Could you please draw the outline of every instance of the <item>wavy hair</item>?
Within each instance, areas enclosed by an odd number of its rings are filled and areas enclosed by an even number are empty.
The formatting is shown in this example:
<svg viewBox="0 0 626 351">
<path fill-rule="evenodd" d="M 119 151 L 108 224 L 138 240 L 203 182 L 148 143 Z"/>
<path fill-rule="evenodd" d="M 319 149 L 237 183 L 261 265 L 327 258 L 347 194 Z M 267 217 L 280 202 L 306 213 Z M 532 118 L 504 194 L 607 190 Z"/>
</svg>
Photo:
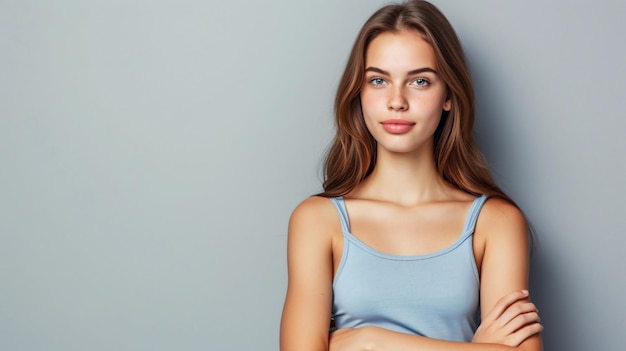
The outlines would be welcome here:
<svg viewBox="0 0 626 351">
<path fill-rule="evenodd" d="M 474 91 L 461 44 L 452 26 L 441 12 L 433 5 L 426 1 L 414 0 L 398 4 L 388 5 L 375 12 L 361 28 L 350 54 L 337 90 L 334 109 L 335 114 L 336 134 L 324 161 L 324 192 L 318 195 L 326 197 L 344 196 L 350 192 L 371 173 L 375 166 L 377 143 L 366 127 L 361 108 L 360 93 L 365 73 L 365 55 L 369 44 L 381 33 L 416 29 L 434 50 L 437 64 L 437 71 L 446 85 L 451 105 L 450 111 L 442 111 L 442 117 L 434 136 L 434 157 L 436 169 L 444 181 L 453 187 L 476 196 L 483 194 L 502 198 L 514 204 L 512 200 L 497 186 L 490 174 L 486 161 L 473 139 L 475 112 Z"/>
</svg>

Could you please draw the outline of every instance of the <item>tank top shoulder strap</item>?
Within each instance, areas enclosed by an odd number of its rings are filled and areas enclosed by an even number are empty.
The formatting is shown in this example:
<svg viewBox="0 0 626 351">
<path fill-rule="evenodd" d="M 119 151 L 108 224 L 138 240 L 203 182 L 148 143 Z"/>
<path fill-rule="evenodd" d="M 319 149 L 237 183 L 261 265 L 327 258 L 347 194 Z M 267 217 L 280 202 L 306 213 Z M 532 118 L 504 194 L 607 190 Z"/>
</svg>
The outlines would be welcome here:
<svg viewBox="0 0 626 351">
<path fill-rule="evenodd" d="M 350 232 L 349 218 L 348 217 L 347 211 L 344 200 L 342 197 L 336 197 L 334 198 L 330 198 L 331 202 L 333 203 L 337 210 L 340 219 L 342 230 L 345 234 Z"/>
<path fill-rule="evenodd" d="M 488 198 L 487 194 L 481 196 L 476 198 L 473 202 L 471 206 L 467 217 L 464 225 L 463 232 L 466 236 L 474 233 L 475 228 L 479 213 Z"/>
</svg>

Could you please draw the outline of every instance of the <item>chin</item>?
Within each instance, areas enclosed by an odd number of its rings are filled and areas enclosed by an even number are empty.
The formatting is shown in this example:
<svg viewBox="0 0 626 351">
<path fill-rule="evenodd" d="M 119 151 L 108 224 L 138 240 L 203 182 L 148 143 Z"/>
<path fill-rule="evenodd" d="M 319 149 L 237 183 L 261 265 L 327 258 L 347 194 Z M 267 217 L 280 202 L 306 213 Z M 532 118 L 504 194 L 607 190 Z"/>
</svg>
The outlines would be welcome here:
<svg viewBox="0 0 626 351">
<path fill-rule="evenodd" d="M 422 148 L 423 150 L 423 147 L 409 146 L 404 146 L 394 145 L 392 146 L 379 146 L 378 151 L 380 153 L 387 153 L 401 155 L 401 154 L 405 154 L 409 155 L 419 153 Z"/>
<path fill-rule="evenodd" d="M 434 142 L 433 138 L 429 138 L 426 140 L 382 140 L 378 142 L 378 154 L 385 153 L 399 155 L 405 154 L 414 157 L 423 154 L 433 155 Z"/>
</svg>

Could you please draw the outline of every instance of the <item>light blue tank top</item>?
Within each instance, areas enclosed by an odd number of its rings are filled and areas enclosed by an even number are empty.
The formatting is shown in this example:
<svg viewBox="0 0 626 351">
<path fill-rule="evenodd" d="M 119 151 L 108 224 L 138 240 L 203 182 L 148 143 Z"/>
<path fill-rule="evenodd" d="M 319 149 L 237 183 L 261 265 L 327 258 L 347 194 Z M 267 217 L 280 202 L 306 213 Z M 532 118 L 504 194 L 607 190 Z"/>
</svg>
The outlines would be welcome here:
<svg viewBox="0 0 626 351">
<path fill-rule="evenodd" d="M 339 213 L 344 241 L 344 246 L 341 261 L 333 283 L 333 296 L 332 313 L 336 328 L 354 328 L 371 325 L 395 331 L 451 341 L 471 341 L 479 320 L 479 279 L 473 252 L 472 237 L 478 215 L 487 197 L 484 195 L 475 199 L 470 209 L 460 236 L 452 245 L 440 251 L 428 254 L 411 256 L 386 254 L 373 249 L 351 234 L 347 212 L 343 198 L 331 198 Z"/>
</svg>

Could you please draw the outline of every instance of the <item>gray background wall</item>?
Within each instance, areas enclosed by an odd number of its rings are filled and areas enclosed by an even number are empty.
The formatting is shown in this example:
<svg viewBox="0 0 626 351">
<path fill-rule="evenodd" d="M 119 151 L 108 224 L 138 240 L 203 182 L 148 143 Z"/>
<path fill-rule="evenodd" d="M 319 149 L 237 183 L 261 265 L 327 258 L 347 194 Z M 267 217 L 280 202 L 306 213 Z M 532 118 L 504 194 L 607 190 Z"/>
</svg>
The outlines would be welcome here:
<svg viewBox="0 0 626 351">
<path fill-rule="evenodd" d="M 1 1 L 0 11 L 0 350 L 277 350 L 279 321 L 286 282 L 285 249 L 287 220 L 293 206 L 319 189 L 320 158 L 332 135 L 332 95 L 353 38 L 366 17 L 385 2 L 378 0 L 263 1 Z M 623 350 L 626 285 L 623 278 L 624 257 L 625 139 L 626 48 L 621 34 L 626 33 L 626 6 L 621 1 L 480 1 L 442 0 L 434 2 L 446 13 L 464 42 L 479 97 L 477 136 L 498 180 L 526 211 L 538 233 L 538 246 L 533 264 L 532 293 L 544 319 L 546 350 Z"/>
</svg>

